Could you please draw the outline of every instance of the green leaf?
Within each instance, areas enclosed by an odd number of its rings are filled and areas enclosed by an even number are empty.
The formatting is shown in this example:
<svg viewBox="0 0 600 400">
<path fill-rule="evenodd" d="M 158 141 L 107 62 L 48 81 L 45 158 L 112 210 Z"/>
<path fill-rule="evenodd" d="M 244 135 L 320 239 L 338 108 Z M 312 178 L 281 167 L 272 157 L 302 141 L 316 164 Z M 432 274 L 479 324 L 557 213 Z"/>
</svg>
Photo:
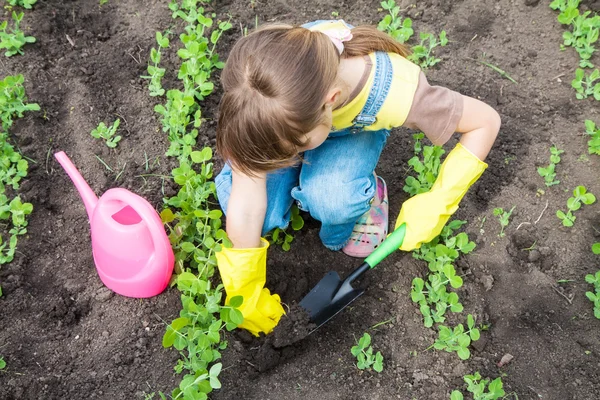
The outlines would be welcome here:
<svg viewBox="0 0 600 400">
<path fill-rule="evenodd" d="M 451 393 L 451 397 L 450 400 L 462 400 L 464 399 L 462 393 L 456 390 L 455 390 Z"/>
<path fill-rule="evenodd" d="M 229 302 L 229 306 L 233 307 L 238 308 L 242 305 L 244 300 L 243 297 L 244 296 L 239 295 L 231 298 Z"/>
<path fill-rule="evenodd" d="M 469 359 L 470 357 L 470 353 L 469 349 L 465 348 L 460 348 L 457 350 L 457 354 L 460 359 L 465 360 Z"/>
<path fill-rule="evenodd" d="M 189 325 L 190 321 L 188 318 L 177 318 L 168 326 L 166 331 L 163 337 L 162 344 L 164 348 L 167 348 L 173 346 L 175 339 L 179 336 L 179 331 L 184 327 Z"/>
<path fill-rule="evenodd" d="M 592 252 L 595 254 L 600 254 L 600 242 L 598 243 L 596 243 L 592 245 Z"/>
</svg>

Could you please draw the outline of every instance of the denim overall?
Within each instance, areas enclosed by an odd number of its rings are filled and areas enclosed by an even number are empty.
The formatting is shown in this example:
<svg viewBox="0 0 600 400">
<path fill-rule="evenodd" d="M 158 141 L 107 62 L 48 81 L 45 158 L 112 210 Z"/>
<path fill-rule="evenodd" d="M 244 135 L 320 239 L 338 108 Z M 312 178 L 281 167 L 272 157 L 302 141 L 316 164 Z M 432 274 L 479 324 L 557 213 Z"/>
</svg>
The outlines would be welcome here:
<svg viewBox="0 0 600 400">
<path fill-rule="evenodd" d="M 304 152 L 303 158 L 306 162 L 299 165 L 274 171 L 267 174 L 267 209 L 262 231 L 262 236 L 276 227 L 284 229 L 289 225 L 291 205 L 296 201 L 300 209 L 309 213 L 315 219 L 321 221 L 320 238 L 324 245 L 331 250 L 339 250 L 347 243 L 357 220 L 370 209 L 376 189 L 374 172 L 390 130 L 368 131 L 363 129 L 373 124 L 390 88 L 393 72 L 390 57 L 384 52 L 377 52 L 376 57 L 374 82 L 365 105 L 359 115 L 355 118 L 351 127 L 330 133 L 324 143 L 315 149 Z M 226 215 L 232 184 L 231 168 L 227 163 L 215 180 L 219 203 Z"/>
</svg>

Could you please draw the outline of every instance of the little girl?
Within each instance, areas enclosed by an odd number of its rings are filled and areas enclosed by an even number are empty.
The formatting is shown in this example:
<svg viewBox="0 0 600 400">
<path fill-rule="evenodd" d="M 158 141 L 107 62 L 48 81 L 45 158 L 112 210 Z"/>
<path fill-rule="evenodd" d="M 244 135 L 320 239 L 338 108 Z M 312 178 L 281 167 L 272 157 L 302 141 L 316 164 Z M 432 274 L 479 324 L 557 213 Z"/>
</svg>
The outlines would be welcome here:
<svg viewBox="0 0 600 400">
<path fill-rule="evenodd" d="M 494 142 L 500 126 L 499 115 L 486 104 L 448 89 L 430 85 L 418 66 L 407 60 L 408 50 L 386 34 L 367 26 L 353 27 L 340 20 L 314 22 L 298 27 L 283 25 L 266 26 L 239 40 L 233 48 L 222 73 L 223 95 L 217 129 L 217 149 L 227 163 L 215 180 L 220 204 L 226 214 L 226 229 L 233 246 L 217 253 L 218 266 L 229 301 L 234 296 L 243 296 L 243 327 L 254 334 L 271 332 L 284 312 L 279 297 L 265 289 L 267 241 L 261 237 L 274 228 L 286 228 L 290 220 L 290 210 L 293 203 L 321 222 L 320 239 L 326 247 L 356 257 L 367 257 L 388 234 L 388 201 L 385 181 L 374 172 L 391 128 L 402 126 L 423 131 L 433 144 L 444 145 L 455 132 L 461 132 L 460 143 L 448 154 L 431 191 L 413 197 L 403 204 L 396 226 L 406 222 L 407 232 L 400 250 L 411 251 L 439 234 L 467 190 L 488 166 L 483 162 Z"/>
</svg>

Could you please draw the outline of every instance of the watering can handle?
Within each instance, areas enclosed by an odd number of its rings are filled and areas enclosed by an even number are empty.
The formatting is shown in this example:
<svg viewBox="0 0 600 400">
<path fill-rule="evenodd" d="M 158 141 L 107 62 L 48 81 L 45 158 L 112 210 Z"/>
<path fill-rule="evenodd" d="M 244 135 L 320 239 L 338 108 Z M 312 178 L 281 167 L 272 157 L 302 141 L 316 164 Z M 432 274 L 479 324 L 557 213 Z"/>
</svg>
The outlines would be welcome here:
<svg viewBox="0 0 600 400">
<path fill-rule="evenodd" d="M 380 262 L 390 254 L 399 248 L 403 243 L 406 232 L 406 223 L 404 223 L 396 229 L 365 259 L 365 263 L 367 263 L 372 269 Z"/>
<path fill-rule="evenodd" d="M 154 258 L 168 260 L 173 258 L 171 254 L 172 250 L 169 240 L 163 228 L 163 224 L 154 208 L 143 198 L 125 189 L 109 189 L 102 197 L 103 201 L 109 201 L 113 200 L 123 202 L 132 208 L 144 221 L 148 221 L 147 225 L 151 235 L 155 251 Z M 157 225 L 162 228 L 156 229 Z M 155 223 L 152 224 L 148 223 L 151 221 Z"/>
</svg>

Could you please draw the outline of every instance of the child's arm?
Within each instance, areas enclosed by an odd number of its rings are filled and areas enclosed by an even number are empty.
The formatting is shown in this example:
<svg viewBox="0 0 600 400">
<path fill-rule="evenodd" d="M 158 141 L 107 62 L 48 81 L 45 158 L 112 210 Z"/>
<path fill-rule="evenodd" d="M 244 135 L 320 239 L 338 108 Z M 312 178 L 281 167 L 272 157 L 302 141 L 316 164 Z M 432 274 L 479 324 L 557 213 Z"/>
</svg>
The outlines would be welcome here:
<svg viewBox="0 0 600 400">
<path fill-rule="evenodd" d="M 501 122 L 498 113 L 490 106 L 476 99 L 463 95 L 463 111 L 462 116 L 458 122 L 457 131 L 461 133 L 460 143 L 482 161 L 484 161 L 493 145 L 499 130 Z"/>
<path fill-rule="evenodd" d="M 226 227 L 227 233 L 235 248 L 256 248 L 261 246 L 260 238 L 267 207 L 266 180 L 266 174 L 260 174 L 256 177 L 251 177 L 232 170 L 232 185 L 231 192 L 227 208 Z"/>
<path fill-rule="evenodd" d="M 267 333 L 271 332 L 277 324 L 284 313 L 279 296 L 271 293 L 264 287 L 266 280 L 266 260 L 269 243 L 260 237 L 267 207 L 266 182 L 266 174 L 253 178 L 233 171 L 232 173 L 232 187 L 227 209 L 226 227 L 228 235 L 234 246 L 233 248 L 224 248 L 216 254 L 219 272 L 227 295 L 226 304 L 230 302 L 233 297 L 243 296 L 243 303 L 239 308 L 245 320 L 239 326 L 257 336 L 262 332 Z"/>
</svg>

